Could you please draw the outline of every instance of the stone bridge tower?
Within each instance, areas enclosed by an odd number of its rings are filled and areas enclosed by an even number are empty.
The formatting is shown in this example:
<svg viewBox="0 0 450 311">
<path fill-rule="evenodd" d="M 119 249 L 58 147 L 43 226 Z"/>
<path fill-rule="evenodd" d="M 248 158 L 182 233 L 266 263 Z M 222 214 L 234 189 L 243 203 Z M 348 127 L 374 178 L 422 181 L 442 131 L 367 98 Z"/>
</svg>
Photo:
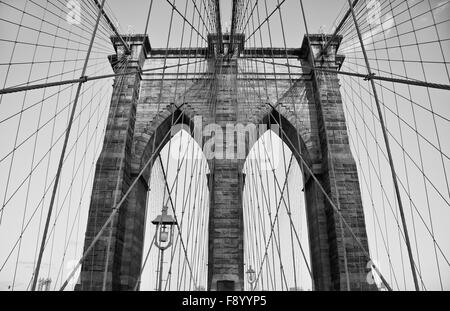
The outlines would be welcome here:
<svg viewBox="0 0 450 311">
<path fill-rule="evenodd" d="M 356 165 L 350 150 L 337 73 L 343 60 L 337 53 L 341 38 L 335 38 L 327 52 L 321 55 L 320 50 L 330 36 L 310 35 L 312 54 L 305 38 L 302 47 L 290 49 L 243 49 L 243 35 L 235 35 L 234 39 L 224 34 L 222 38 L 226 54 L 218 55 L 215 48 L 217 37 L 210 35 L 208 48 L 176 49 L 158 49 L 152 47 L 147 36 L 137 34 L 130 39 L 131 55 L 126 55 L 119 39 L 111 38 L 117 53 L 109 59 L 113 64 L 124 57 L 128 58 L 128 69 L 137 73 L 123 77 L 124 83 L 115 82 L 103 150 L 97 164 L 85 241 L 85 249 L 106 221 L 114 205 L 125 193 L 148 161 L 152 162 L 155 156 L 170 139 L 170 130 L 173 123 L 183 123 L 193 128 L 194 117 L 202 116 L 202 127 L 215 123 L 225 130 L 226 124 L 280 124 L 281 130 L 280 137 L 291 149 L 302 167 L 300 156 L 306 161 L 328 195 L 337 205 L 363 246 L 368 249 L 364 217 Z M 242 172 L 244 160 L 217 158 L 209 161 L 210 172 L 209 178 L 210 196 L 208 290 L 244 290 L 244 274 L 242 194 L 244 179 Z M 366 256 L 340 224 L 339 218 L 308 171 L 303 169 L 304 186 L 312 270 L 315 290 L 347 290 L 347 283 L 354 290 L 371 290 L 365 279 L 368 272 Z M 150 164 L 122 206 L 114 221 L 110 249 L 107 249 L 109 234 L 107 230 L 82 265 L 80 290 L 101 290 L 107 253 L 109 257 L 107 290 L 132 290 L 135 286 L 142 262 L 145 215 L 151 166 Z M 182 73 L 168 69 L 163 76 L 162 70 L 147 70 L 180 63 L 196 63 L 185 67 Z M 316 68 L 327 68 L 326 73 L 318 71 L 315 79 L 310 68 L 314 61 Z M 287 57 L 292 65 L 290 73 L 285 65 Z M 246 68 L 244 74 L 239 68 Z"/>
</svg>

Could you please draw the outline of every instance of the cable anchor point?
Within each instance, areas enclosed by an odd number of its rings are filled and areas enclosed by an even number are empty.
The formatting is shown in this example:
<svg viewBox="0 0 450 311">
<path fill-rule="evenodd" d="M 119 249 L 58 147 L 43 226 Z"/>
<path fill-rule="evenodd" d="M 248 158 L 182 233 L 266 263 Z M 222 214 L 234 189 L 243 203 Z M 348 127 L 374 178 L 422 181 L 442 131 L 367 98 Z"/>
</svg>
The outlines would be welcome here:
<svg viewBox="0 0 450 311">
<path fill-rule="evenodd" d="M 371 73 L 369 74 L 364 77 L 364 81 L 368 81 L 372 80 L 375 76 L 375 73 Z"/>
</svg>

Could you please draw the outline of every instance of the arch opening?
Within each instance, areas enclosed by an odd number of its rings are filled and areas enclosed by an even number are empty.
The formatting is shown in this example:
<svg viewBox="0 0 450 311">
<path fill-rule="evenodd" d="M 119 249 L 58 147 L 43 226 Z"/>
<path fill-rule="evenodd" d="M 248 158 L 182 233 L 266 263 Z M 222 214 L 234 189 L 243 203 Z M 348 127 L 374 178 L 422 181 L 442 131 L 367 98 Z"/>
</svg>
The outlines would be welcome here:
<svg viewBox="0 0 450 311">
<path fill-rule="evenodd" d="M 243 194 L 244 241 L 244 250 L 245 272 L 251 270 L 255 271 L 255 280 L 253 284 L 249 272 L 245 276 L 245 290 L 312 290 L 312 282 L 306 208 L 303 183 L 303 174 L 297 159 L 287 144 L 272 130 L 268 130 L 262 135 L 251 149 L 244 165 L 245 182 Z"/>
<path fill-rule="evenodd" d="M 158 290 L 161 283 L 161 290 L 170 291 L 189 290 L 205 290 L 207 286 L 208 238 L 209 204 L 209 191 L 207 181 L 209 170 L 208 164 L 202 150 L 189 133 L 184 129 L 180 129 L 167 143 L 161 150 L 153 162 L 150 175 L 145 218 L 145 229 L 142 258 L 143 267 L 139 290 L 148 291 Z M 173 239 L 172 246 L 164 251 L 161 270 L 161 259 L 162 253 L 154 243 L 156 229 L 152 222 L 162 211 L 162 206 L 167 206 L 169 215 L 174 217 L 177 223 L 173 228 Z M 162 274 L 162 282 L 158 281 Z"/>
</svg>

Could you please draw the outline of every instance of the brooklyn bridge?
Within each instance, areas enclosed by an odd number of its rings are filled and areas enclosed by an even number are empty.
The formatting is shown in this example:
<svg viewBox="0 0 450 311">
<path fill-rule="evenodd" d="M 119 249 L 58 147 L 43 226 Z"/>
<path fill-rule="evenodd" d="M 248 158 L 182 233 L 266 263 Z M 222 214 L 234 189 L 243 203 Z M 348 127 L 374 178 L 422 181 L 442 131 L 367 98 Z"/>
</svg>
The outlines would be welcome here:
<svg viewBox="0 0 450 311">
<path fill-rule="evenodd" d="M 331 1 L 289 0 L 132 0 L 6 0 L 0 4 L 0 290 L 11 291 L 403 291 L 450 290 L 450 184 L 450 105 L 450 3 L 442 0 L 347 0 Z"/>
</svg>

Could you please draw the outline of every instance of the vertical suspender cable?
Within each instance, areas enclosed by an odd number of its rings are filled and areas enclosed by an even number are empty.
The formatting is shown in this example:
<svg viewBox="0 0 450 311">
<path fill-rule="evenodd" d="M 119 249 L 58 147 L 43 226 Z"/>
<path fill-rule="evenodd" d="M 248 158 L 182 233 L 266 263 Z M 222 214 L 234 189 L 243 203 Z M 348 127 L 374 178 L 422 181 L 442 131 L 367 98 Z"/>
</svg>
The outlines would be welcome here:
<svg viewBox="0 0 450 311">
<path fill-rule="evenodd" d="M 77 91 L 75 97 L 71 114 L 65 137 L 63 148 L 62 150 L 52 194 L 48 212 L 44 230 L 40 249 L 38 259 L 34 273 L 33 281 L 31 290 L 35 292 L 37 281 L 39 276 L 39 272 L 45 247 L 46 240 L 51 217 L 59 182 L 66 151 L 75 113 L 80 95 L 82 86 L 84 82 L 79 82 Z M 102 15 L 102 13 L 106 0 L 103 0 L 98 13 L 97 19 L 92 35 L 90 43 L 85 60 L 84 65 L 82 72 L 81 77 L 85 76 L 90 56 L 93 46 L 98 28 Z"/>
<path fill-rule="evenodd" d="M 415 287 L 416 291 L 420 290 L 419 288 L 417 276 L 411 247 L 404 212 L 396 174 L 393 160 L 383 116 L 380 105 L 375 84 L 373 79 L 369 78 L 372 87 L 374 99 L 375 101 L 379 117 L 381 127 L 386 147 L 389 162 L 392 176 L 398 204 L 400 214 L 403 228 L 405 236 L 405 241 L 407 248 Z M 358 35 L 359 40 L 364 58 L 368 73 L 368 77 L 372 76 L 370 65 L 362 37 L 352 3 L 348 0 L 356 30 Z"/>
</svg>

